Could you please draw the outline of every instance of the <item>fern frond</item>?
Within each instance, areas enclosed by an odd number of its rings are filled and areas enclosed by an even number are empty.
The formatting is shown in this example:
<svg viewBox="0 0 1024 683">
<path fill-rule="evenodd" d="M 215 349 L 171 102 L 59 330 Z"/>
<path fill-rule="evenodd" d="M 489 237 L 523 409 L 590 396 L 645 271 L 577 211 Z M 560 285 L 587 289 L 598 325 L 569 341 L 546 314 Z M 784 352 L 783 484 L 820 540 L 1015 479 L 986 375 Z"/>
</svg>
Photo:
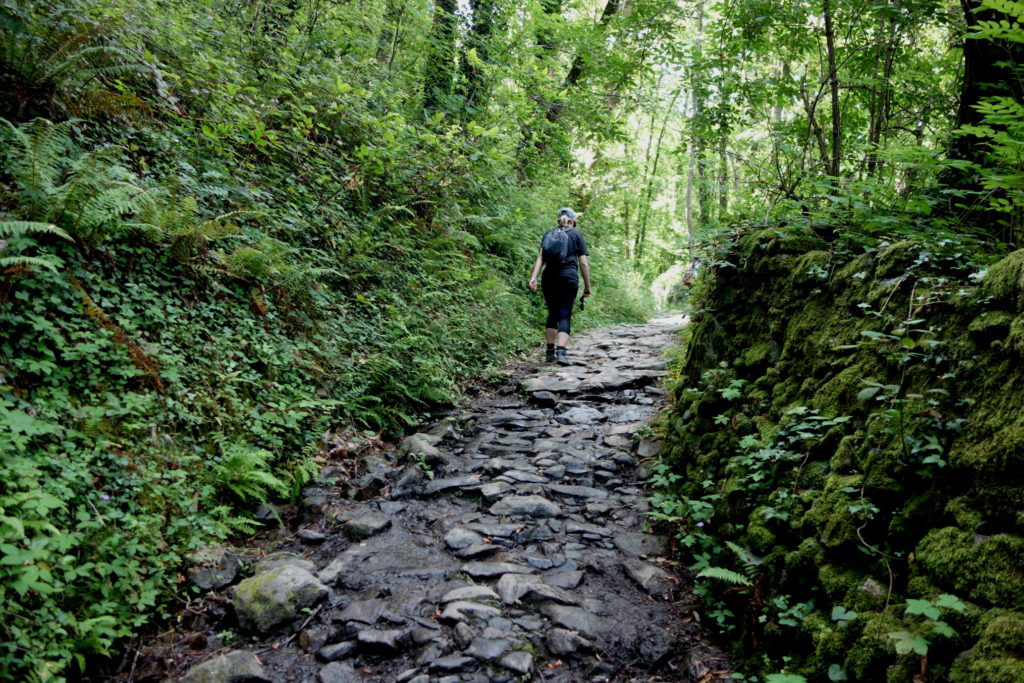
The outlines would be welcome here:
<svg viewBox="0 0 1024 683">
<path fill-rule="evenodd" d="M 25 236 L 32 234 L 51 234 L 71 242 L 72 238 L 68 233 L 55 225 L 49 223 L 30 221 L 0 221 L 0 238 L 15 238 Z"/>
<path fill-rule="evenodd" d="M 733 551 L 748 570 L 754 570 L 758 567 L 763 564 L 763 559 L 758 557 L 747 549 L 731 541 L 726 541 L 726 545 Z"/>
<path fill-rule="evenodd" d="M 31 270 L 35 268 L 45 269 L 55 273 L 59 273 L 58 269 L 63 263 L 43 257 L 17 256 L 6 257 L 0 258 L 0 271 L 16 270 L 23 269 Z"/>
<path fill-rule="evenodd" d="M 227 452 L 221 461 L 213 464 L 209 470 L 214 478 L 214 484 L 231 492 L 240 499 L 266 503 L 272 493 L 282 496 L 287 495 L 289 487 L 286 483 L 269 472 L 269 460 L 273 455 L 268 451 L 242 445 L 229 446 Z"/>
<path fill-rule="evenodd" d="M 720 580 L 737 585 L 748 587 L 753 583 L 744 575 L 728 569 L 720 567 L 707 567 L 699 571 L 696 578 L 707 578 Z"/>
<path fill-rule="evenodd" d="M 14 149 L 9 155 L 9 170 L 22 194 L 27 198 L 34 215 L 51 199 L 59 180 L 61 164 L 66 157 L 70 141 L 70 130 L 77 121 L 73 119 L 57 124 L 42 118 L 37 118 L 18 127 L 5 119 L 1 119 L 14 141 Z"/>
</svg>

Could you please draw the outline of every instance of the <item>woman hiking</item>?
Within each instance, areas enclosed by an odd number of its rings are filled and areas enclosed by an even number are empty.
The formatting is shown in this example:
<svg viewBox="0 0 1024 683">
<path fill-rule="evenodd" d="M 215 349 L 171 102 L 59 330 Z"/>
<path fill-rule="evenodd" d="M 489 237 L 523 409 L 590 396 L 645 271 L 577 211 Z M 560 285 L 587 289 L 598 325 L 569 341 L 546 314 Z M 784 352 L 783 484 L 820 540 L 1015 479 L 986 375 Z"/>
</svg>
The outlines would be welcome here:
<svg viewBox="0 0 1024 683">
<path fill-rule="evenodd" d="M 541 248 L 534 265 L 529 287 L 532 292 L 536 292 L 540 273 L 543 265 L 544 269 L 541 284 L 548 312 L 546 323 L 546 362 L 556 362 L 563 366 L 572 364 L 567 357 L 567 345 L 570 335 L 570 322 L 581 272 L 584 284 L 583 297 L 591 296 L 591 288 L 587 247 L 583 236 L 575 227 L 577 214 L 570 208 L 561 208 L 558 214 L 557 226 L 546 233 L 542 239 Z"/>
</svg>

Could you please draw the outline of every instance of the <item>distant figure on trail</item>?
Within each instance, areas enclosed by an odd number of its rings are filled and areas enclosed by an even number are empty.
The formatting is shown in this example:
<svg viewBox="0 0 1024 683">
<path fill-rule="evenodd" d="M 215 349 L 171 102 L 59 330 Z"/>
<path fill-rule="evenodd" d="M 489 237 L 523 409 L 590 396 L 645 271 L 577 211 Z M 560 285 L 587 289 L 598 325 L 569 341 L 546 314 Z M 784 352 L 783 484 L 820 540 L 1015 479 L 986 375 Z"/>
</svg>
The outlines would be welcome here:
<svg viewBox="0 0 1024 683">
<path fill-rule="evenodd" d="M 558 214 L 557 226 L 546 233 L 542 238 L 540 251 L 535 262 L 529 285 L 531 291 L 536 292 L 541 268 L 546 265 L 541 282 L 548 313 L 546 324 L 546 362 L 556 362 L 561 365 L 570 365 L 566 348 L 570 335 L 571 315 L 578 287 L 579 273 L 582 273 L 584 283 L 583 298 L 591 296 L 591 284 L 587 257 L 589 253 L 583 235 L 575 228 L 576 214 L 571 208 L 561 208 Z"/>
</svg>

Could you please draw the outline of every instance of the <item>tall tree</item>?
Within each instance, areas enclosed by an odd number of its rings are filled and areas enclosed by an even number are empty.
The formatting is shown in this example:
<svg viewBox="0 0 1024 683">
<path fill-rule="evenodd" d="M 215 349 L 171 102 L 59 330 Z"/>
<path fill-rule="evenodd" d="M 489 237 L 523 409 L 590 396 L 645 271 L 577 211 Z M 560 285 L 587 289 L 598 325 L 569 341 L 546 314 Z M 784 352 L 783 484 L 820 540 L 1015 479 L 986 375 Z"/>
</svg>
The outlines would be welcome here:
<svg viewBox="0 0 1024 683">
<path fill-rule="evenodd" d="M 423 79 L 424 95 L 424 110 L 428 111 L 437 110 L 452 92 L 456 72 L 457 0 L 436 0 Z"/>
</svg>

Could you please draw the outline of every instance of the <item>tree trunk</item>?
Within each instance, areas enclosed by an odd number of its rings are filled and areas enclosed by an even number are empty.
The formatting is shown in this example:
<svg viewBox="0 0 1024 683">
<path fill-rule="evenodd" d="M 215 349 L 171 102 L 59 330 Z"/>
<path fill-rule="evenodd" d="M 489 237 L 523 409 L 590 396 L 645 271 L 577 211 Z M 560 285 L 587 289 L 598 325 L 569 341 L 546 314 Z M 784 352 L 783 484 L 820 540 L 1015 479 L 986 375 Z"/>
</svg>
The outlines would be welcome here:
<svg viewBox="0 0 1024 683">
<path fill-rule="evenodd" d="M 457 17 L 455 13 L 457 8 L 457 0 L 436 0 L 425 70 L 423 77 L 424 99 L 423 107 L 426 112 L 438 109 L 451 93 L 455 74 L 456 37 Z"/>
<path fill-rule="evenodd" d="M 823 14 L 824 18 L 831 110 L 832 117 L 831 124 L 831 156 L 827 172 L 834 178 L 834 182 L 838 184 L 841 168 L 842 145 L 838 68 L 836 61 L 835 38 L 832 13 L 831 0 L 823 0 Z"/>
<path fill-rule="evenodd" d="M 1024 63 L 1024 43 L 1001 40 L 966 38 L 963 46 L 964 66 L 961 94 L 956 123 L 957 127 L 979 124 L 984 116 L 975 108 L 985 97 L 1006 96 L 1021 101 L 1024 97 L 1024 85 L 1018 71 Z M 947 188 L 959 190 L 968 195 L 965 202 L 971 205 L 962 217 L 969 223 L 1006 241 L 1018 239 L 1022 236 L 1013 234 L 1020 226 L 1005 225 L 1005 215 L 988 208 L 988 201 L 999 197 L 986 195 L 976 172 L 950 168 L 940 179 Z M 986 141 L 973 134 L 954 135 L 948 152 L 951 158 L 968 161 L 983 166 L 988 162 Z M 995 21 L 1012 21 L 1012 17 L 992 9 L 980 11 L 982 3 L 978 0 L 960 0 L 969 33 L 978 26 L 978 20 Z"/>
<path fill-rule="evenodd" d="M 583 55 L 578 51 L 575 55 L 569 71 L 563 82 L 562 90 L 568 91 L 575 88 L 584 74 L 585 63 Z M 613 17 L 621 10 L 621 0 L 607 0 L 607 1 L 598 24 L 602 34 Z M 554 123 L 560 119 L 564 109 L 564 103 L 560 101 L 554 101 L 549 104 L 546 115 L 549 122 Z"/>
<path fill-rule="evenodd" d="M 465 112 L 467 116 L 486 105 L 487 85 L 483 81 L 483 72 L 482 65 L 486 63 L 489 56 L 489 49 L 497 12 L 495 0 L 469 0 L 468 5 L 471 11 L 472 26 L 464 42 L 461 59 L 461 66 L 463 77 L 462 90 L 465 100 Z"/>
</svg>

